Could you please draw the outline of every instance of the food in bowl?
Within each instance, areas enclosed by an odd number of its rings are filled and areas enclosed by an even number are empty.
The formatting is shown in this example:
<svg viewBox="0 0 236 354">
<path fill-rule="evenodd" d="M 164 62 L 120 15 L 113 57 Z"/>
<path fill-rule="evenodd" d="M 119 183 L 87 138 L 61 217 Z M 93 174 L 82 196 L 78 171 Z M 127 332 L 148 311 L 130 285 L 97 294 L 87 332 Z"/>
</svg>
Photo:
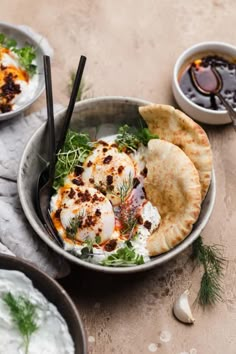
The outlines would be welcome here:
<svg viewBox="0 0 236 354">
<path fill-rule="evenodd" d="M 65 321 L 55 306 L 46 299 L 43 294 L 34 287 L 30 279 L 23 273 L 19 271 L 1 269 L 0 272 L 0 335 L 1 339 L 0 344 L 0 353 L 33 353 L 37 354 L 46 353 L 64 354 L 75 353 L 74 344 Z"/>
<path fill-rule="evenodd" d="M 0 33 L 0 114 L 15 111 L 34 97 L 39 83 L 39 76 L 37 71 L 35 47 L 27 44 L 23 47 L 19 47 L 16 40 L 8 37 L 3 33 Z"/>
<path fill-rule="evenodd" d="M 197 57 L 184 65 L 179 72 L 179 84 L 181 89 L 188 99 L 189 99 L 196 104 L 207 109 L 224 111 L 225 107 L 216 95 L 207 95 L 197 89 L 192 79 L 191 69 L 197 80 L 203 78 L 204 78 L 203 86 L 208 88 L 210 92 L 215 83 L 214 77 L 211 73 L 211 66 L 217 71 L 221 78 L 222 82 L 222 88 L 220 91 L 221 94 L 233 108 L 236 108 L 236 59 L 219 55 L 209 54 L 205 53 Z M 204 70 L 204 75 L 199 76 Z"/>
<path fill-rule="evenodd" d="M 59 153 L 54 184 L 55 192 L 51 199 L 50 212 L 53 223 L 63 242 L 65 250 L 84 260 L 106 266 L 126 266 L 139 265 L 149 261 L 150 257 L 165 253 L 186 238 L 199 216 L 202 201 L 205 197 L 211 180 L 212 160 L 210 144 L 205 132 L 201 127 L 181 112 L 169 106 L 161 105 L 139 107 L 139 111 L 149 127 L 134 131 L 127 125 L 121 126 L 117 135 L 104 138 L 91 142 L 87 133 L 69 132 L 64 146 Z"/>
</svg>

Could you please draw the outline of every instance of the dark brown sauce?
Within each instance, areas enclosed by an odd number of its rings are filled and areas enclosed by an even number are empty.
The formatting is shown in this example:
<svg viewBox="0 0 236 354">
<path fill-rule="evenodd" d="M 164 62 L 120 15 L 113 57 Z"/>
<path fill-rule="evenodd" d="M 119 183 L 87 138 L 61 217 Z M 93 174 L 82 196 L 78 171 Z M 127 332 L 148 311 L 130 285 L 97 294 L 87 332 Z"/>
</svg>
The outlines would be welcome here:
<svg viewBox="0 0 236 354">
<path fill-rule="evenodd" d="M 196 75 L 198 71 L 202 70 L 206 71 L 206 75 L 204 75 L 206 81 L 203 83 L 204 87 L 211 91 L 215 86 L 214 76 L 210 74 L 210 67 L 213 65 L 220 75 L 222 79 L 222 88 L 220 92 L 223 97 L 236 109 L 236 64 L 234 60 L 231 61 L 217 55 L 206 55 L 186 65 L 186 67 L 183 71 L 182 75 L 180 75 L 179 81 L 180 87 L 183 92 L 191 101 L 200 106 L 208 109 L 219 110 L 225 110 L 225 108 L 217 97 L 213 94 L 209 95 L 205 95 L 197 90 L 192 80 L 190 72 L 190 68 L 193 64 L 195 69 Z"/>
</svg>

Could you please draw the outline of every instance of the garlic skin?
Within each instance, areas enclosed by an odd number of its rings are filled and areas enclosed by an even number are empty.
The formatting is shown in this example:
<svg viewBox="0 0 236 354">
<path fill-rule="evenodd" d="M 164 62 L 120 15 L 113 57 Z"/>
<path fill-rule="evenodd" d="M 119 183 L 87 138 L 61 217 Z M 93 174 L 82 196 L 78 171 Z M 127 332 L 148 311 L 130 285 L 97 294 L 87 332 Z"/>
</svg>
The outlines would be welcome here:
<svg viewBox="0 0 236 354">
<path fill-rule="evenodd" d="M 189 290 L 185 290 L 175 302 L 173 306 L 173 312 L 176 318 L 180 321 L 184 323 L 193 324 L 195 320 L 193 317 L 191 309 L 188 300 Z"/>
</svg>

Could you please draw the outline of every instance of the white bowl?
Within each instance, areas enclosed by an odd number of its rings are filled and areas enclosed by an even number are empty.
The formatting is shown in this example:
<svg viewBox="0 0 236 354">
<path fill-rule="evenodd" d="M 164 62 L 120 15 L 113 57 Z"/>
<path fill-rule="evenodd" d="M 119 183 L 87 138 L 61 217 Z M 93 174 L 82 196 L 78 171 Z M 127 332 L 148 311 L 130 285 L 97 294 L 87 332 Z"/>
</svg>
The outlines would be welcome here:
<svg viewBox="0 0 236 354">
<path fill-rule="evenodd" d="M 47 143 L 46 124 L 44 124 L 33 135 L 26 146 L 20 163 L 18 177 L 18 191 L 22 207 L 27 218 L 32 227 L 43 241 L 56 252 L 63 256 L 70 261 L 82 266 L 102 272 L 117 273 L 129 273 L 143 271 L 163 264 L 178 255 L 191 244 L 199 235 L 207 223 L 212 212 L 215 199 L 216 189 L 215 175 L 213 170 L 211 183 L 206 197 L 202 203 L 200 215 L 191 232 L 182 242 L 168 252 L 155 257 L 152 257 L 150 261 L 142 265 L 123 268 L 121 267 L 107 267 L 87 262 L 75 256 L 61 248 L 56 242 L 50 239 L 36 211 L 35 198 L 36 184 L 39 173 L 46 165 L 41 163 L 47 159 Z M 105 134 L 112 135 L 120 125 L 127 124 L 138 127 L 142 118 L 139 114 L 137 107 L 150 104 L 150 102 L 128 97 L 97 97 L 99 98 L 89 99 L 76 103 L 71 122 L 71 127 L 76 131 L 87 131 L 93 140 L 99 138 Z M 65 110 L 56 114 L 55 121 L 56 134 L 58 137 L 65 113 Z"/>
<path fill-rule="evenodd" d="M 190 100 L 183 92 L 180 87 L 178 78 L 181 68 L 195 59 L 199 58 L 199 55 L 205 55 L 214 54 L 236 58 L 236 47 L 232 45 L 222 42 L 203 42 L 195 45 L 189 48 L 182 53 L 177 60 L 174 67 L 173 74 L 172 87 L 173 93 L 177 103 L 184 112 L 191 117 L 197 121 L 203 123 L 220 125 L 223 124 L 231 123 L 231 120 L 228 115 L 227 111 L 224 110 L 220 111 L 216 111 L 199 106 Z"/>
<path fill-rule="evenodd" d="M 39 75 L 39 79 L 38 84 L 35 91 L 34 96 L 23 104 L 16 110 L 4 113 L 0 113 L 0 122 L 17 116 L 21 114 L 43 93 L 45 86 L 43 72 L 43 55 L 46 54 L 43 48 L 40 43 L 35 40 L 33 36 L 20 29 L 16 26 L 1 22 L 0 23 L 0 33 L 4 33 L 7 37 L 15 39 L 20 47 L 24 46 L 26 44 L 33 46 L 36 50 L 36 59 L 37 71 Z"/>
</svg>

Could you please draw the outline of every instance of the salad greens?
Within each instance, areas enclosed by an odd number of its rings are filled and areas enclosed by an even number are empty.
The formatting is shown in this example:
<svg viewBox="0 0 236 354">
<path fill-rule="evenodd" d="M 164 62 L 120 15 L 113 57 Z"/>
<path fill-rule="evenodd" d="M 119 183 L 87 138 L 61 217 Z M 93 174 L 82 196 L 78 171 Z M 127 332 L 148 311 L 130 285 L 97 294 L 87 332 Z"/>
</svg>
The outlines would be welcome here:
<svg viewBox="0 0 236 354">
<path fill-rule="evenodd" d="M 114 253 L 113 253 L 101 262 L 102 265 L 107 266 L 115 266 L 122 267 L 138 265 L 144 264 L 144 259 L 142 255 L 137 255 L 130 241 L 127 241 L 125 247 L 120 248 Z"/>
<path fill-rule="evenodd" d="M 146 147 L 148 143 L 151 139 L 159 139 L 158 135 L 152 134 L 150 132 L 148 128 L 142 128 L 138 130 L 134 131 L 129 125 L 125 124 L 119 128 L 118 133 L 116 140 L 116 142 L 118 145 L 119 151 L 127 151 L 135 152 L 142 143 Z"/>
<path fill-rule="evenodd" d="M 31 335 L 38 329 L 37 325 L 35 321 L 37 318 L 36 306 L 29 301 L 26 297 L 22 296 L 13 296 L 10 292 L 4 295 L 3 300 L 7 305 L 10 311 L 11 316 L 23 338 L 25 347 L 25 354 L 28 354 L 29 344 Z"/>
<path fill-rule="evenodd" d="M 0 47 L 4 47 L 9 49 L 13 51 L 18 57 L 19 63 L 27 72 L 30 76 L 33 76 L 36 72 L 37 67 L 33 62 L 36 57 L 36 49 L 29 45 L 25 45 L 27 46 L 21 48 L 17 48 L 17 42 L 15 39 L 9 38 L 4 34 L 0 32 Z"/>
<path fill-rule="evenodd" d="M 53 188 L 56 190 L 64 184 L 64 180 L 67 175 L 72 172 L 76 166 L 81 166 L 91 151 L 92 149 L 92 144 L 90 141 L 89 135 L 84 133 L 78 133 L 68 129 L 68 131 L 65 142 L 62 148 L 57 155 L 57 161 L 55 169 L 55 175 L 54 179 Z"/>
</svg>

